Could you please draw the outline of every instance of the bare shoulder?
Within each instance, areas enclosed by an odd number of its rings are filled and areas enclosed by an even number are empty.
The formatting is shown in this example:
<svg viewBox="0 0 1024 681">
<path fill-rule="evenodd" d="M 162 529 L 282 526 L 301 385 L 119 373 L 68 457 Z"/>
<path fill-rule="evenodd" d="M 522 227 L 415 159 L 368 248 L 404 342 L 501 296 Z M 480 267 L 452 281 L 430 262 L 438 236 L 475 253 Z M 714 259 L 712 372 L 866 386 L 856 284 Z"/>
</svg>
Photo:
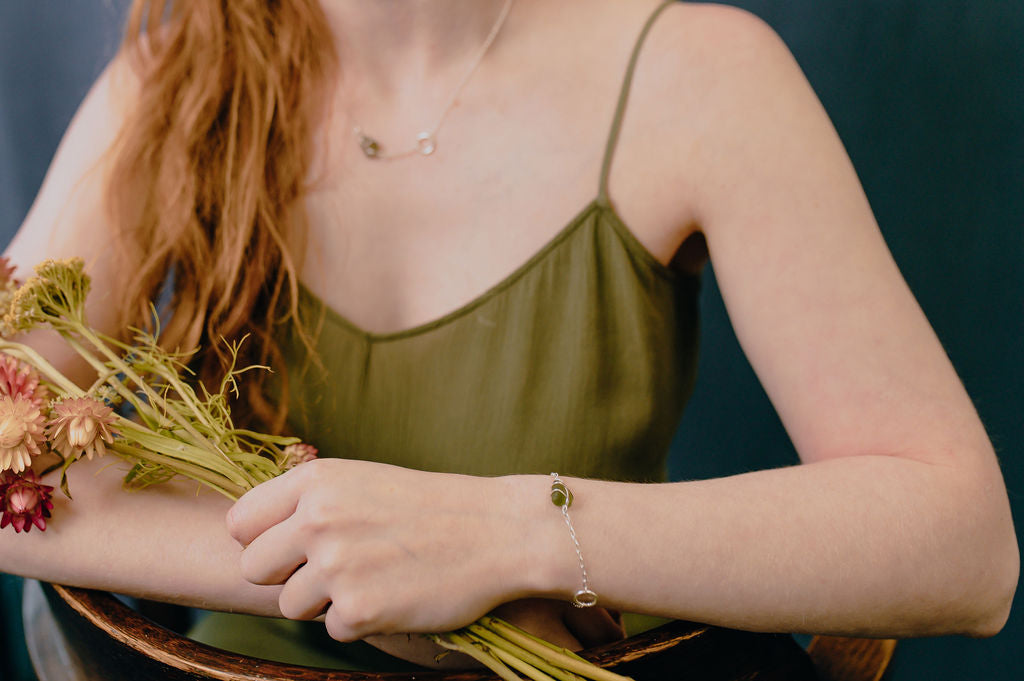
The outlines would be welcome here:
<svg viewBox="0 0 1024 681">
<path fill-rule="evenodd" d="M 762 109 L 783 101 L 818 109 L 817 100 L 790 51 L 775 31 L 756 15 L 736 7 L 714 4 L 677 3 L 665 9 L 652 28 L 638 62 L 634 95 L 638 115 L 660 116 L 665 125 L 673 124 L 677 131 L 710 134 L 736 124 L 749 126 Z"/>
<path fill-rule="evenodd" d="M 697 229 L 705 232 L 718 208 L 735 200 L 738 189 L 755 202 L 765 188 L 744 181 L 750 166 L 770 167 L 787 147 L 813 147 L 817 153 L 827 149 L 836 164 L 847 159 L 827 116 L 793 56 L 778 34 L 765 21 L 742 9 L 718 4 L 678 3 L 665 8 L 651 28 L 638 59 L 612 181 L 629 190 L 631 178 L 642 176 L 650 188 L 637 190 L 644 203 L 660 204 L 657 223 L 671 226 L 673 238 L 680 242 Z"/>
<path fill-rule="evenodd" d="M 110 158 L 109 153 L 126 118 L 138 97 L 140 78 L 139 64 L 122 51 L 104 70 L 92 86 L 79 107 L 64 135 L 28 214 L 7 250 L 12 261 L 22 268 L 47 257 L 59 257 L 80 252 L 96 241 L 96 230 L 103 221 L 102 197 L 106 184 L 106 166 Z"/>
<path fill-rule="evenodd" d="M 107 66 L 92 86 L 65 132 L 38 192 L 26 217 L 5 251 L 20 278 L 26 278 L 36 264 L 48 258 L 82 257 L 91 276 L 93 292 L 88 308 L 89 317 L 94 326 L 103 329 L 113 329 L 115 310 L 104 302 L 110 292 L 120 285 L 105 200 L 113 147 L 124 122 L 137 101 L 140 88 L 139 65 L 122 52 Z M 81 361 L 61 343 L 45 333 L 31 342 L 53 362 L 67 369 L 66 374 L 84 376 Z"/>
<path fill-rule="evenodd" d="M 140 88 L 139 64 L 133 64 L 127 54 L 120 53 L 104 70 L 93 84 L 66 130 L 28 213 L 4 253 L 16 268 L 18 277 L 24 279 L 30 275 L 34 266 L 47 258 L 83 257 L 91 277 L 93 293 L 87 306 L 89 319 L 94 326 L 103 330 L 113 330 L 116 310 L 106 303 L 109 293 L 121 284 L 113 257 L 112 236 L 105 202 L 112 148 L 126 118 L 136 102 Z M 76 354 L 49 332 L 30 335 L 28 342 L 72 378 L 88 378 L 89 369 Z"/>
<path fill-rule="evenodd" d="M 740 138 L 745 135 L 773 136 L 779 132 L 763 120 L 785 118 L 789 115 L 767 116 L 772 106 L 797 107 L 823 118 L 822 110 L 788 48 L 770 26 L 751 13 L 734 7 L 714 4 L 676 3 L 664 8 L 653 24 L 639 52 L 622 129 L 609 182 L 610 192 L 625 220 L 643 242 L 663 261 L 670 260 L 684 242 L 709 223 L 708 206 L 720 204 L 720 197 L 709 192 L 736 180 L 727 172 L 751 160 L 752 147 Z M 626 3 L 609 2 L 606 23 L 635 41 L 645 20 L 658 6 L 658 2 Z"/>
<path fill-rule="evenodd" d="M 669 76 L 673 71 L 679 76 L 731 75 L 730 83 L 740 84 L 752 82 L 752 72 L 774 69 L 784 71 L 796 68 L 792 55 L 774 29 L 758 16 L 744 9 L 727 5 L 677 2 L 666 8 L 651 28 L 650 36 L 644 49 L 651 61 L 657 61 Z"/>
</svg>

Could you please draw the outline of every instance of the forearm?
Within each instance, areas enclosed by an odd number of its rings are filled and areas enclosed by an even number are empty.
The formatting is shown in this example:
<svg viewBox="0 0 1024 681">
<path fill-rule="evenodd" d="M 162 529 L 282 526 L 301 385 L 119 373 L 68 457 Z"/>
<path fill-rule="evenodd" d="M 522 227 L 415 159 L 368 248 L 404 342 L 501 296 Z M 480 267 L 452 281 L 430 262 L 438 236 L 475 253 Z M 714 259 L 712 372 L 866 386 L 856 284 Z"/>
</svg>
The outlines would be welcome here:
<svg viewBox="0 0 1024 681">
<path fill-rule="evenodd" d="M 898 636 L 955 633 L 983 634 L 997 631 L 1005 618 L 1016 580 L 1016 546 L 998 472 L 992 480 L 969 480 L 957 470 L 894 457 L 866 455 L 715 480 L 657 485 L 637 485 L 581 480 L 569 481 L 576 498 L 571 512 L 593 587 L 604 605 L 751 630 Z M 545 486 L 538 478 L 519 478 L 515 489 L 535 496 L 523 521 L 535 524 L 532 546 L 544 548 L 536 577 L 544 585 L 541 591 L 565 597 L 580 587 L 580 572 L 561 514 L 544 498 Z M 998 500 L 989 505 L 969 502 L 986 496 Z"/>
<path fill-rule="evenodd" d="M 121 490 L 124 464 L 110 456 L 92 461 L 82 460 L 69 469 L 69 484 L 74 500 L 69 500 L 58 490 L 54 494 L 55 509 L 46 531 L 16 534 L 8 528 L 0 532 L 0 571 L 76 586 L 99 588 L 132 595 L 205 608 L 280 616 L 277 606 L 279 587 L 255 586 L 242 579 L 237 561 L 241 549 L 225 531 L 224 516 L 232 502 L 205 489 L 197 493 L 197 484 L 177 481 L 134 493 Z M 47 483 L 56 486 L 59 474 L 50 474 Z"/>
</svg>

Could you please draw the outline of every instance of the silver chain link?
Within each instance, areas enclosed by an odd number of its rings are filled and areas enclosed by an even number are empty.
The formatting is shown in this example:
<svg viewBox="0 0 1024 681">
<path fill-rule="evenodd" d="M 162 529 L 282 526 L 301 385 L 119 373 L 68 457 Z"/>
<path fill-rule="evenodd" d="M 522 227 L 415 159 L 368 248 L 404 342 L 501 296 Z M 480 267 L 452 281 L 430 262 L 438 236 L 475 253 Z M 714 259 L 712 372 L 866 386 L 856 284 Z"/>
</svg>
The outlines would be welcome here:
<svg viewBox="0 0 1024 681">
<path fill-rule="evenodd" d="M 597 594 L 589 588 L 589 580 L 582 553 L 581 547 L 569 514 L 569 509 L 573 498 L 571 492 L 556 472 L 552 472 L 552 493 L 564 491 L 564 501 L 559 506 L 574 546 L 582 576 L 582 588 L 573 595 L 572 604 L 578 608 L 586 608 L 596 605 L 598 598 Z"/>
</svg>

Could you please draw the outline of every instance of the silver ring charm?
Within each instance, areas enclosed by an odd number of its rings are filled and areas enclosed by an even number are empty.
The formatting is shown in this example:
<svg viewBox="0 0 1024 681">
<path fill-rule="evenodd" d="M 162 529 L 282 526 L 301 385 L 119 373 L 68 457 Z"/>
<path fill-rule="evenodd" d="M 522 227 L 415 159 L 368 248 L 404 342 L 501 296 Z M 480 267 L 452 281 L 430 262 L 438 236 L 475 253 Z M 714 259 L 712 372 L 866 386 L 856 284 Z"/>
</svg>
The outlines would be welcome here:
<svg viewBox="0 0 1024 681">
<path fill-rule="evenodd" d="M 582 588 L 574 593 L 571 603 L 578 608 L 589 608 L 597 604 L 598 596 L 589 586 L 589 579 L 584 562 L 582 552 L 569 512 L 573 499 L 572 492 L 556 472 L 551 472 L 552 481 L 550 495 L 552 503 L 560 509 L 574 547 L 577 556 L 582 579 Z"/>
<path fill-rule="evenodd" d="M 433 134 L 429 132 L 421 132 L 417 137 L 417 149 L 420 154 L 426 156 L 430 155 L 436 150 L 436 140 Z"/>
<path fill-rule="evenodd" d="M 574 594 L 572 602 L 573 605 L 578 608 L 587 608 L 595 606 L 598 601 L 598 597 L 596 593 L 588 588 L 585 588 L 578 591 Z"/>
</svg>

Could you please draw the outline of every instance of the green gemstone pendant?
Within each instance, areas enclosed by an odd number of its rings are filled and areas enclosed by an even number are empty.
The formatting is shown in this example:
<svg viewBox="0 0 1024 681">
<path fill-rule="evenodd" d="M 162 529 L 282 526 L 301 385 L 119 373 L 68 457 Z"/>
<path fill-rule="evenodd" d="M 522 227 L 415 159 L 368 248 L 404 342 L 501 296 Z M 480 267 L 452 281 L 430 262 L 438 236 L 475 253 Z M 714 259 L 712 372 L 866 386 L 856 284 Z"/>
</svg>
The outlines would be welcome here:
<svg viewBox="0 0 1024 681">
<path fill-rule="evenodd" d="M 566 485 L 560 480 L 556 480 L 551 487 L 551 499 L 554 506 L 567 508 L 571 507 L 573 500 L 573 495 Z"/>
<path fill-rule="evenodd" d="M 377 158 L 380 154 L 381 148 L 378 142 L 372 138 L 364 134 L 360 131 L 357 131 L 359 145 L 365 155 L 369 158 Z"/>
</svg>

